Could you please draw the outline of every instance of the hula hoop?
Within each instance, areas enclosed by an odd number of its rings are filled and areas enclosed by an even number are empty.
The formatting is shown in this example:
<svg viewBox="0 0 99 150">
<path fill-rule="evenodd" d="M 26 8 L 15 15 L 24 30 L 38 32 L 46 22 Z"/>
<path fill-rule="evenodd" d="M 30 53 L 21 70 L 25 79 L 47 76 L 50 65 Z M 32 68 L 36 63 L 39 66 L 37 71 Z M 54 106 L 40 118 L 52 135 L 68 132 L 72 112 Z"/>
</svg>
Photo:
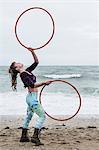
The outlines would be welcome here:
<svg viewBox="0 0 99 150">
<path fill-rule="evenodd" d="M 28 49 L 29 47 L 23 44 L 20 40 L 17 33 L 17 26 L 20 19 L 26 12 L 31 10 L 34 9 L 39 9 L 45 11 L 50 17 L 52 22 L 53 28 L 51 36 L 48 41 L 41 46 L 40 47 L 32 48 L 34 50 L 40 49 L 44 47 L 50 42 L 53 37 L 55 30 L 55 24 L 52 16 L 46 9 L 39 7 L 33 7 L 31 8 L 30 8 L 21 13 L 17 20 L 15 24 L 15 34 L 16 38 L 21 45 L 25 48 Z"/>
<path fill-rule="evenodd" d="M 66 121 L 71 119 L 78 114 L 79 111 L 81 107 L 81 98 L 80 94 L 75 86 L 74 86 L 70 83 L 66 81 L 62 80 L 49 80 L 51 81 L 50 85 L 52 82 L 61 82 L 65 83 L 69 85 L 75 90 L 78 95 L 79 99 L 79 106 L 76 112 L 75 113 L 75 114 L 68 118 L 64 119 L 59 119 L 55 118 L 50 115 L 44 110 L 47 115 L 48 116 L 53 119 L 59 121 Z M 43 90 L 47 85 L 45 84 L 42 88 L 39 95 L 39 100 L 42 105 L 41 101 L 41 97 Z"/>
</svg>

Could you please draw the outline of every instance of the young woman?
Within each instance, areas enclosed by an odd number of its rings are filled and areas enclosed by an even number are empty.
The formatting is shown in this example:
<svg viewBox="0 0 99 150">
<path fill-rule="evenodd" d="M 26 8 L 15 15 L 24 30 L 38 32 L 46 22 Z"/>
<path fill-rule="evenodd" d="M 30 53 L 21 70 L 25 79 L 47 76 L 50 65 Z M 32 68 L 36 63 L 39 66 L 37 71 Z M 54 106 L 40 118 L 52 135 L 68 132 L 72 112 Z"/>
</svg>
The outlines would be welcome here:
<svg viewBox="0 0 99 150">
<path fill-rule="evenodd" d="M 16 90 L 17 82 L 17 76 L 19 72 L 21 79 L 24 84 L 24 88 L 25 86 L 28 90 L 28 93 L 26 98 L 27 106 L 28 104 L 27 111 L 27 115 L 24 121 L 23 127 L 22 130 L 22 134 L 20 140 L 20 142 L 28 142 L 30 141 L 27 133 L 28 127 L 34 113 L 36 113 L 39 117 L 37 122 L 34 128 L 34 133 L 31 139 L 31 142 L 35 143 L 37 145 L 42 145 L 38 136 L 40 131 L 42 127 L 46 117 L 45 118 L 45 113 L 41 105 L 38 101 L 37 98 L 38 90 L 37 88 L 42 86 L 46 84 L 46 85 L 50 84 L 50 81 L 46 82 L 38 83 L 36 83 L 36 76 L 34 76 L 32 72 L 37 66 L 39 62 L 37 57 L 33 50 L 34 49 L 29 48 L 29 52 L 30 50 L 32 54 L 34 59 L 34 63 L 32 65 L 25 69 L 24 68 L 23 64 L 15 62 L 12 63 L 9 69 L 9 73 L 11 74 L 12 80 L 12 86 L 13 90 Z"/>
</svg>

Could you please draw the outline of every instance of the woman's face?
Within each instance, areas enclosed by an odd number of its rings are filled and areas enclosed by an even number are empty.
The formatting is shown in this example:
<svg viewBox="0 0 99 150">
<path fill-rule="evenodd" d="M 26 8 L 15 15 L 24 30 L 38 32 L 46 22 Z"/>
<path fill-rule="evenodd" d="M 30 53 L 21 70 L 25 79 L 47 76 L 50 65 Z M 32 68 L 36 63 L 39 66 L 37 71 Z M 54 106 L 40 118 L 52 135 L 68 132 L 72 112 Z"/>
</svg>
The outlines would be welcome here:
<svg viewBox="0 0 99 150">
<path fill-rule="evenodd" d="M 16 69 L 17 70 L 22 69 L 23 68 L 23 64 L 15 62 L 14 65 L 14 66 Z"/>
</svg>

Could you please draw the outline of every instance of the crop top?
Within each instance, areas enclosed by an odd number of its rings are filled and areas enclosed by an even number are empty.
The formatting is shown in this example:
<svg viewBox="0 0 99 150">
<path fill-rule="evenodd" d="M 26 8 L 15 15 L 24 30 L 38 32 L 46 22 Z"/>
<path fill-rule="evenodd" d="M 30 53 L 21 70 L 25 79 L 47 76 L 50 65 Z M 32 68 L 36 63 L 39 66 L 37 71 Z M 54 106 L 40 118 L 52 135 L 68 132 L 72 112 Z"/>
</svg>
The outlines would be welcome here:
<svg viewBox="0 0 99 150">
<path fill-rule="evenodd" d="M 24 83 L 24 87 L 29 87 L 30 86 L 31 88 L 34 88 L 34 84 L 36 82 L 36 76 L 33 75 L 33 73 L 31 73 L 36 67 L 39 64 L 37 62 L 34 62 L 32 65 L 25 69 L 27 72 L 24 71 L 24 72 L 21 73 L 20 76 L 23 83 Z M 29 72 L 28 74 L 27 72 Z M 30 73 L 30 74 L 29 74 Z"/>
</svg>

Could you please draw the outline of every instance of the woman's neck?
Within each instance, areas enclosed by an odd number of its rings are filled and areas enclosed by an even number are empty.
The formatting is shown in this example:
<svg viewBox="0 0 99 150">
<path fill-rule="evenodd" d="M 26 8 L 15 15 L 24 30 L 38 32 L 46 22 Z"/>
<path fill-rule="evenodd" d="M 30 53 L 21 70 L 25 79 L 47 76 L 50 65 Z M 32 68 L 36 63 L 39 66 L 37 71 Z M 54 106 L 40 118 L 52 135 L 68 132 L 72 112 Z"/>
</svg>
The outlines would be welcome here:
<svg viewBox="0 0 99 150">
<path fill-rule="evenodd" d="M 23 68 L 19 70 L 20 74 L 26 70 Z"/>
</svg>

